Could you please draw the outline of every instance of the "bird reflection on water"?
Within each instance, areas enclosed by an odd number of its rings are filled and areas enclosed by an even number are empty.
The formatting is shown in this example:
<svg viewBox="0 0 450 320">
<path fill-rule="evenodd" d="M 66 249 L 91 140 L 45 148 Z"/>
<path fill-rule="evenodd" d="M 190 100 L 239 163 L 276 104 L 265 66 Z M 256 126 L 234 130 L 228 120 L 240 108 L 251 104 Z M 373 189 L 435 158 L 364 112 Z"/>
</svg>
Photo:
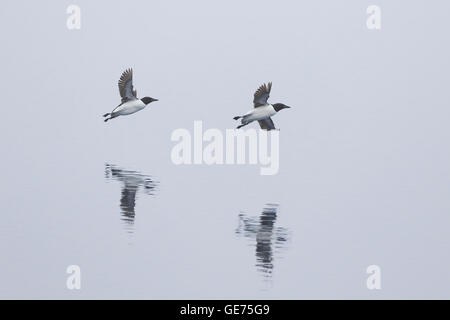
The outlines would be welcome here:
<svg viewBox="0 0 450 320">
<path fill-rule="evenodd" d="M 277 217 L 278 204 L 267 204 L 259 217 L 250 217 L 241 213 L 239 216 L 239 225 L 236 231 L 236 234 L 252 240 L 252 247 L 253 245 L 253 241 L 256 241 L 255 249 L 256 247 L 256 266 L 259 271 L 267 281 L 272 277 L 275 256 L 279 256 L 282 250 L 286 248 L 286 245 L 289 240 L 289 231 L 285 228 L 275 226 Z"/>
<path fill-rule="evenodd" d="M 128 233 L 134 233 L 135 212 L 136 200 L 139 194 L 142 190 L 142 193 L 150 196 L 154 195 L 158 183 L 150 176 L 142 174 L 140 172 L 122 169 L 114 165 L 106 164 L 105 167 L 105 178 L 108 180 L 113 180 L 120 181 L 122 185 L 120 203 L 121 215 L 121 219 L 125 224 L 125 228 Z"/>
</svg>

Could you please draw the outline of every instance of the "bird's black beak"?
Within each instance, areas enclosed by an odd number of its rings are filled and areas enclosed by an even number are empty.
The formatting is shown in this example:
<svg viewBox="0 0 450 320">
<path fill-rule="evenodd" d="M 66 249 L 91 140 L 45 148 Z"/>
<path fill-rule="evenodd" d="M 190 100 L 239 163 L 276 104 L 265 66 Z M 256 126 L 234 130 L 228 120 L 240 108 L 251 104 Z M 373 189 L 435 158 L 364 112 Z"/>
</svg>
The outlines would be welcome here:
<svg viewBox="0 0 450 320">
<path fill-rule="evenodd" d="M 289 106 L 285 106 L 285 108 L 292 108 Z"/>
<path fill-rule="evenodd" d="M 155 102 L 159 101 L 159 99 L 153 99 L 153 102 Z"/>
</svg>

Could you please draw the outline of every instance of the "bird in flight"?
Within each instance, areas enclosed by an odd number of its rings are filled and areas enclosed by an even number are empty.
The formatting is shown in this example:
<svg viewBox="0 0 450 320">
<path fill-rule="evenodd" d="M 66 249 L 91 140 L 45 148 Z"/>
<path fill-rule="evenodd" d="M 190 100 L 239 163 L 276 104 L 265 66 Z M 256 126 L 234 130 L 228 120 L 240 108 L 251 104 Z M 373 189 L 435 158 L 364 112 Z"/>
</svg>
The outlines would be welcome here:
<svg viewBox="0 0 450 320">
<path fill-rule="evenodd" d="M 261 129 L 266 130 L 275 130 L 274 124 L 271 118 L 273 116 L 282 109 L 291 108 L 281 103 L 271 104 L 267 102 L 269 98 L 272 86 L 271 82 L 267 83 L 269 84 L 264 84 L 258 88 L 254 95 L 254 109 L 248 112 L 242 116 L 238 116 L 234 117 L 234 120 L 238 120 L 241 119 L 241 124 L 236 128 L 238 129 L 249 124 L 254 121 L 258 121 Z"/>
<path fill-rule="evenodd" d="M 150 103 L 159 100 L 149 97 L 145 97 L 141 99 L 138 99 L 136 90 L 133 89 L 133 73 L 132 69 L 126 69 L 122 74 L 118 83 L 119 90 L 121 98 L 121 104 L 114 109 L 111 113 L 107 113 L 102 116 L 106 118 L 104 121 L 106 122 L 119 116 L 128 115 L 132 114 L 141 110 L 145 108 Z"/>
</svg>

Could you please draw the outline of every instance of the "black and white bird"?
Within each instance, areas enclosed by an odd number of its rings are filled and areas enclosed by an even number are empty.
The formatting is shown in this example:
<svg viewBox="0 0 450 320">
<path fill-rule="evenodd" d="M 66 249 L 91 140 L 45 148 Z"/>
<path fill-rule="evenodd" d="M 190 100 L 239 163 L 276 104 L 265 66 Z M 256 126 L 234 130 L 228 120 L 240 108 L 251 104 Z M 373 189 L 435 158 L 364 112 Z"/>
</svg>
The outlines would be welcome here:
<svg viewBox="0 0 450 320">
<path fill-rule="evenodd" d="M 267 102 L 269 98 L 272 86 L 271 82 L 267 83 L 269 84 L 264 84 L 258 88 L 254 95 L 254 109 L 242 116 L 238 116 L 234 117 L 234 120 L 238 120 L 241 119 L 241 124 L 236 128 L 238 129 L 249 124 L 254 121 L 258 121 L 261 129 L 268 130 L 274 130 L 275 128 L 274 124 L 271 118 L 273 116 L 282 109 L 291 108 L 281 103 L 271 104 Z"/>
<path fill-rule="evenodd" d="M 110 117 L 103 120 L 106 122 L 110 120 L 119 116 L 128 115 L 135 113 L 145 108 L 150 103 L 159 100 L 149 97 L 145 97 L 141 99 L 138 99 L 136 90 L 133 90 L 133 73 L 132 69 L 128 69 L 123 72 L 118 83 L 120 95 L 122 99 L 121 104 L 114 109 L 111 113 L 107 113 L 102 116 L 106 117 Z"/>
</svg>

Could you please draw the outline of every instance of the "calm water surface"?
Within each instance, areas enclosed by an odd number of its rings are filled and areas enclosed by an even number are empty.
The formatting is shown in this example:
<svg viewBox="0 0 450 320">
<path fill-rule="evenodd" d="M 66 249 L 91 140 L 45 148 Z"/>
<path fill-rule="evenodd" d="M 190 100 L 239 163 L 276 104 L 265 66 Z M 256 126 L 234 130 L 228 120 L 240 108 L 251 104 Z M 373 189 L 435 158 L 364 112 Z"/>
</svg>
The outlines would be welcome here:
<svg viewBox="0 0 450 320">
<path fill-rule="evenodd" d="M 77 1 L 82 11 L 82 29 L 69 31 L 66 27 L 66 5 L 47 0 L 36 2 L 6 2 L 0 14 L 2 77 L 2 98 L 0 206 L 0 298 L 54 298 L 69 299 L 98 298 L 247 299 L 350 298 L 366 299 L 413 298 L 449 298 L 450 234 L 450 164 L 449 88 L 448 2 L 426 6 L 422 1 L 393 1 L 382 4 L 382 30 L 366 30 L 366 6 L 358 1 L 285 2 L 232 0 L 222 4 L 201 1 L 113 3 L 106 1 Z M 176 166 L 171 162 L 172 132 L 181 127 L 192 133 L 194 120 L 203 120 L 203 129 L 216 128 L 222 132 L 237 125 L 232 118 L 252 108 L 253 93 L 261 83 L 273 81 L 271 100 L 293 106 L 273 118 L 280 130 L 280 171 L 275 176 L 260 176 L 258 165 L 202 165 Z M 117 81 L 123 69 L 132 67 L 138 96 L 150 95 L 161 100 L 135 115 L 103 122 L 102 115 L 119 104 Z M 382 291 L 368 291 L 366 268 L 378 264 L 382 273 Z M 79 265 L 82 273 L 81 291 L 67 290 L 67 266 Z M 125 40 L 140 50 L 118 50 Z M 274 21 L 270 28 L 261 27 L 261 21 Z"/>
</svg>

